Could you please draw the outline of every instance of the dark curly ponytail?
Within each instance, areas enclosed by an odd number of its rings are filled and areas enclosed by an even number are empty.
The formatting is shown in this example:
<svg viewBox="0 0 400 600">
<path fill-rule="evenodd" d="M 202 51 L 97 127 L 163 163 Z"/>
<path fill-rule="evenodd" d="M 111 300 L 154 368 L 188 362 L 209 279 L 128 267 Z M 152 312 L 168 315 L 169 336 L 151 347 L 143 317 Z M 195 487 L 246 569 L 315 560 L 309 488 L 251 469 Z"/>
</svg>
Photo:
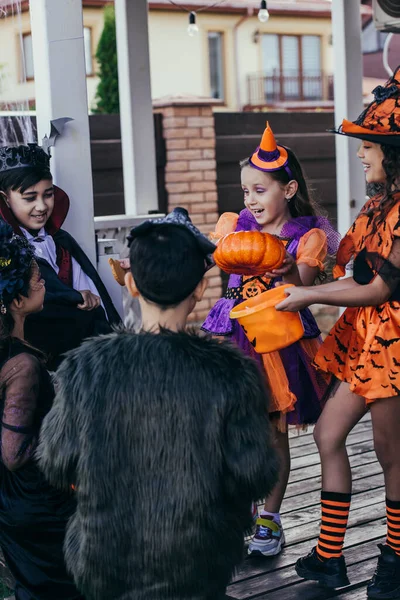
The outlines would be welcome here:
<svg viewBox="0 0 400 600">
<path fill-rule="evenodd" d="M 11 337 L 13 331 L 14 325 L 14 320 L 9 310 L 6 314 L 0 314 L 0 351 L 6 346 Z"/>
<path fill-rule="evenodd" d="M 375 233 L 378 228 L 386 219 L 388 214 L 399 199 L 395 196 L 400 193 L 400 152 L 398 147 L 389 145 L 380 145 L 384 156 L 382 165 L 386 175 L 386 180 L 384 184 L 379 184 L 373 188 L 381 197 L 379 204 L 370 209 L 366 214 L 373 217 L 372 233 Z"/>
</svg>

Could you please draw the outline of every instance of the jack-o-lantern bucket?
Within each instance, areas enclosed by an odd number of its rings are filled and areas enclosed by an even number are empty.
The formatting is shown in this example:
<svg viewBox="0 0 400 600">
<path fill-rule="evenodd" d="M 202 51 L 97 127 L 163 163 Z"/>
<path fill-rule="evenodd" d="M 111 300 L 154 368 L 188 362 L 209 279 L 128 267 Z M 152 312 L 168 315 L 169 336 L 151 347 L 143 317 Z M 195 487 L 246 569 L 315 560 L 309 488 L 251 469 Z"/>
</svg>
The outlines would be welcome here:
<svg viewBox="0 0 400 600">
<path fill-rule="evenodd" d="M 286 347 L 300 340 L 304 334 L 304 329 L 299 312 L 279 312 L 274 307 L 286 298 L 284 290 L 293 285 L 287 284 L 266 291 L 237 305 L 230 313 L 231 319 L 237 319 L 256 352 L 261 354 L 276 351 Z"/>
</svg>

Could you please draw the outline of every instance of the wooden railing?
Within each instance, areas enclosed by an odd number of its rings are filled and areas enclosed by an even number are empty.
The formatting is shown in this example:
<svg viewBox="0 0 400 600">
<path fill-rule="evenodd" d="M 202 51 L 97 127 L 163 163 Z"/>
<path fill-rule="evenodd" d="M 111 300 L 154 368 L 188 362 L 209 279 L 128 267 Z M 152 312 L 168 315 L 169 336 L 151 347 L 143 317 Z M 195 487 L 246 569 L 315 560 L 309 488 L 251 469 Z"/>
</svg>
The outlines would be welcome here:
<svg viewBox="0 0 400 600">
<path fill-rule="evenodd" d="M 282 73 L 278 73 L 271 75 L 266 75 L 261 73 L 247 75 L 247 103 L 248 107 L 255 106 L 274 105 L 289 102 L 309 102 L 333 100 L 333 76 L 322 73 L 315 75 L 306 75 L 302 74 L 286 75 Z"/>
</svg>

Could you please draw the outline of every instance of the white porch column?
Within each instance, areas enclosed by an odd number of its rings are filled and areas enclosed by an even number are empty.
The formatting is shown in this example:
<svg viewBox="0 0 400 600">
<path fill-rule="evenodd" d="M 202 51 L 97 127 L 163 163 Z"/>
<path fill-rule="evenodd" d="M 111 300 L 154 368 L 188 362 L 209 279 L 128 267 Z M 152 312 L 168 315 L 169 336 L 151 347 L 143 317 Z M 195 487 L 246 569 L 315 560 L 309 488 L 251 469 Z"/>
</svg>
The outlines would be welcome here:
<svg viewBox="0 0 400 600">
<path fill-rule="evenodd" d="M 148 33 L 148 0 L 115 0 L 118 60 L 121 129 L 125 203 L 125 213 L 130 215 L 147 214 L 149 210 L 158 210 L 154 128 L 152 108 Z"/>
<path fill-rule="evenodd" d="M 68 193 L 71 201 L 70 213 L 66 221 L 65 227 L 77 240 L 94 264 L 96 264 L 92 174 L 85 65 L 83 31 L 82 0 L 30 0 L 34 66 L 35 72 L 36 108 L 39 143 L 45 134 L 50 135 L 50 120 L 62 117 L 69 117 L 75 120 L 67 124 L 63 135 L 57 140 L 56 147 L 51 149 L 54 182 Z"/>
<path fill-rule="evenodd" d="M 333 0 L 332 5 L 332 22 L 334 59 L 335 126 L 339 126 L 343 118 L 354 120 L 361 112 L 363 107 L 362 88 L 363 66 L 362 60 L 360 0 Z M 361 164 L 356 155 L 359 141 L 344 136 L 336 135 L 337 188 L 338 226 L 340 233 L 344 234 L 348 229 L 365 201 L 365 178 Z"/>
</svg>

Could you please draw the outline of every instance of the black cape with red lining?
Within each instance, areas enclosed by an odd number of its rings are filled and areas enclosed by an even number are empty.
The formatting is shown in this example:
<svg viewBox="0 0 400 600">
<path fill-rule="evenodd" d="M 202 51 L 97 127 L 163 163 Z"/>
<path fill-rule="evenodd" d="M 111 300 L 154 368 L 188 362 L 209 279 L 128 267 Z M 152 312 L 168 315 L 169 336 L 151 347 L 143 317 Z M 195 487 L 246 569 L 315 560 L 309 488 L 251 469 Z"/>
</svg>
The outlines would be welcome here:
<svg viewBox="0 0 400 600">
<path fill-rule="evenodd" d="M 84 301 L 81 294 L 61 281 L 57 274 L 47 261 L 38 257 L 36 258 L 46 285 L 46 291 L 43 311 L 29 316 L 26 321 L 25 330 L 26 339 L 34 346 L 44 352 L 48 358 L 48 369 L 55 370 L 63 360 L 63 354 L 69 350 L 78 347 L 85 338 L 111 332 L 111 325 L 119 325 L 121 320 L 104 285 L 95 268 L 73 237 L 61 227 L 68 213 L 69 207 L 69 197 L 60 189 L 55 186 L 55 199 L 53 213 L 46 224 L 45 229 L 53 238 L 57 247 L 65 249 L 78 263 L 86 275 L 92 280 L 98 291 L 105 309 L 101 307 L 91 311 L 84 311 L 76 307 Z M 0 197 L 0 216 L 12 226 L 16 234 L 23 235 L 13 214 L 4 201 Z"/>
</svg>

